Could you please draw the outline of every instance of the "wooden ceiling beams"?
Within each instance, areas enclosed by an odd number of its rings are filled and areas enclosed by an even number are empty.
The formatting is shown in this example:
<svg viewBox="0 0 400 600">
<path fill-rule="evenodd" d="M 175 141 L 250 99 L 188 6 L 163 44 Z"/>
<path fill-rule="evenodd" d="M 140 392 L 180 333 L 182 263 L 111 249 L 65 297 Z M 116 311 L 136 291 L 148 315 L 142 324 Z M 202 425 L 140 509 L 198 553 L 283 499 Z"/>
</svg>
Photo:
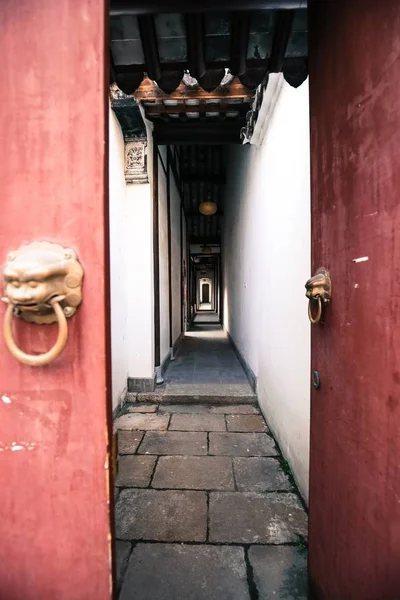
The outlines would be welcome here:
<svg viewBox="0 0 400 600">
<path fill-rule="evenodd" d="M 231 24 L 231 56 L 230 67 L 231 73 L 235 76 L 240 76 L 245 73 L 247 65 L 246 63 L 250 29 L 250 14 L 248 11 L 240 12 L 237 11 L 232 13 Z"/>
<path fill-rule="evenodd" d="M 237 143 L 241 143 L 240 136 L 240 130 L 245 124 L 245 119 L 240 119 L 232 123 L 219 121 L 211 123 L 205 123 L 198 121 L 194 123 L 189 121 L 185 123 L 154 123 L 154 138 L 158 144 L 171 144 L 192 145 L 215 144 L 219 145 L 224 144 Z"/>
<path fill-rule="evenodd" d="M 206 72 L 205 60 L 204 37 L 204 19 L 202 14 L 195 13 L 186 15 L 187 48 L 188 54 L 188 65 L 191 76 L 198 80 L 202 79 Z"/>
<path fill-rule="evenodd" d="M 281 72 L 282 70 L 287 47 L 293 24 L 293 12 L 289 11 L 282 11 L 284 10 L 278 12 L 277 17 L 276 29 L 274 35 L 270 59 L 268 62 L 268 72 Z"/>
<path fill-rule="evenodd" d="M 168 114 L 197 113 L 229 113 L 233 112 L 238 113 L 244 116 L 250 109 L 250 106 L 248 102 L 242 103 L 214 103 L 205 104 L 205 103 L 193 105 L 184 104 L 170 105 L 161 104 L 151 105 L 144 105 L 146 116 L 151 116 L 165 113 Z"/>
<path fill-rule="evenodd" d="M 138 18 L 138 23 L 146 66 L 146 71 L 150 79 L 156 81 L 161 78 L 161 72 L 160 61 L 158 53 L 158 48 L 154 17 L 153 15 L 140 15 Z"/>
<path fill-rule="evenodd" d="M 199 0 L 187 0 L 185 3 L 180 0 L 110 0 L 110 14 L 116 16 L 120 15 L 135 14 L 164 13 L 183 12 L 187 13 L 192 12 L 220 11 L 224 10 L 235 11 L 262 10 L 283 9 L 292 10 L 307 7 L 307 0 Z"/>
</svg>

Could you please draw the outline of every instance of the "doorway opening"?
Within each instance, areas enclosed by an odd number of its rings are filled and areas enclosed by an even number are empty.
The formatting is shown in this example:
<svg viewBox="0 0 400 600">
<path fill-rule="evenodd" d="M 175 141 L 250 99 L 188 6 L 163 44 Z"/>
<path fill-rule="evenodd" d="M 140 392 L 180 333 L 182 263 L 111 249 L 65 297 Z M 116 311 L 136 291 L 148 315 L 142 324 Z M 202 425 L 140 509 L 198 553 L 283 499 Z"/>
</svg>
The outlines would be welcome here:
<svg viewBox="0 0 400 600">
<path fill-rule="evenodd" d="M 207 570 L 222 578 L 222 596 L 240 599 L 251 593 L 251 568 L 258 572 L 256 545 L 278 544 L 272 563 L 285 554 L 285 564 L 299 574 L 295 598 L 305 598 L 306 559 L 295 544 L 307 545 L 306 510 L 297 486 L 307 494 L 307 479 L 309 408 L 307 349 L 309 327 L 302 297 L 293 301 L 275 294 L 284 284 L 283 264 L 297 269 L 287 290 L 302 287 L 309 274 L 309 190 L 307 186 L 309 147 L 306 53 L 307 23 L 306 9 L 189 14 L 115 15 L 111 23 L 111 46 L 114 74 L 111 105 L 123 129 L 125 152 L 128 158 L 130 210 L 135 210 L 136 224 L 132 237 L 143 249 L 130 264 L 145 277 L 145 264 L 155 285 L 146 287 L 150 302 L 128 317 L 132 330 L 142 327 L 147 313 L 153 324 L 147 371 L 132 373 L 128 383 L 128 401 L 116 420 L 120 446 L 117 505 L 117 538 L 128 554 L 121 571 L 121 598 L 128 600 L 133 590 L 151 589 L 154 598 L 171 585 L 170 597 L 186 597 L 188 591 L 178 586 L 184 564 L 201 564 L 186 584 L 196 586 L 197 577 L 208 579 Z M 297 365 L 288 384 L 283 386 L 289 343 Z M 232 573 L 221 576 L 229 563 L 228 553 L 237 554 L 239 581 Z M 293 477 L 282 471 L 286 460 L 281 453 L 293 457 Z M 266 556 L 262 548 L 260 576 L 267 577 Z M 290 321 L 287 332 L 277 331 L 280 318 Z M 182 565 L 167 567 L 177 561 L 177 544 L 181 544 Z M 284 424 L 286 431 L 276 445 L 272 438 Z M 284 224 L 290 231 L 286 238 L 277 232 Z M 144 52 L 135 55 L 135 39 Z M 299 411 L 299 384 L 304 393 Z M 136 193 L 141 194 L 141 206 L 133 200 Z M 153 575 L 160 564 L 164 565 L 158 578 Z M 201 543 L 202 547 L 192 551 L 188 546 Z M 230 580 L 235 581 L 236 591 L 229 590 Z M 146 567 L 140 574 L 137 568 L 138 561 Z M 163 546 L 153 555 L 155 542 Z M 132 159 L 146 156 L 140 165 Z M 162 516 L 180 514 L 180 520 Z M 301 235 L 295 230 L 301 219 Z M 271 510 L 268 518 L 257 518 Z M 142 482 L 137 478 L 143 466 Z M 268 136 L 266 118 L 270 118 Z"/>
</svg>

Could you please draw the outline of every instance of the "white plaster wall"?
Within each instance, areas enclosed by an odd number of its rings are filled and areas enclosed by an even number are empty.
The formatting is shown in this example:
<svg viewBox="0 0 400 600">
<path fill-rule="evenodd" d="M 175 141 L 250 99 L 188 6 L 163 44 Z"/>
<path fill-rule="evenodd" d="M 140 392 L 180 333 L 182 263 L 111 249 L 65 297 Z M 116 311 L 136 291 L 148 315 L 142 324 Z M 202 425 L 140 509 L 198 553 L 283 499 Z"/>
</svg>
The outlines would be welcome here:
<svg viewBox="0 0 400 600">
<path fill-rule="evenodd" d="M 172 324 L 173 344 L 177 340 L 181 332 L 181 246 L 180 225 L 181 201 L 177 186 L 173 174 L 171 173 L 170 181 L 171 197 L 171 269 L 172 291 Z"/>
<path fill-rule="evenodd" d="M 183 313 L 183 326 L 185 331 L 187 330 L 188 322 L 188 304 L 187 300 L 189 280 L 188 250 L 187 247 L 187 227 L 186 220 L 183 210 L 182 213 L 182 268 L 182 276 L 183 298 L 183 305 L 182 309 Z"/>
<path fill-rule="evenodd" d="M 158 174 L 159 180 L 158 184 L 159 196 L 159 236 L 160 258 L 160 347 L 161 363 L 165 360 L 170 350 L 169 321 L 169 282 L 168 259 L 168 221 L 167 198 L 167 178 L 159 158 Z M 180 224 L 181 202 L 180 197 L 172 171 L 170 171 L 170 200 L 171 222 L 171 271 L 172 293 L 172 344 L 174 344 L 181 332 L 181 287 L 180 279 L 181 273 Z M 167 150 L 166 146 L 160 146 L 160 152 L 164 166 L 167 167 Z"/>
<path fill-rule="evenodd" d="M 169 334 L 169 284 L 168 261 L 168 221 L 166 176 L 159 158 L 158 170 L 159 212 L 159 245 L 160 293 L 160 352 L 161 364 L 165 359 L 170 351 Z M 164 152 L 165 148 L 161 147 L 160 152 L 162 153 L 164 166 L 166 166 L 166 157 Z"/>
<path fill-rule="evenodd" d="M 110 220 L 111 335 L 112 355 L 112 400 L 114 409 L 123 397 L 127 387 L 127 378 L 152 378 L 154 373 L 154 338 L 153 247 L 152 196 L 150 184 L 126 184 L 124 174 L 124 144 L 122 132 L 114 112 L 110 108 L 109 125 L 109 174 Z M 148 150 L 149 170 L 151 174 L 151 136 Z"/>
<path fill-rule="evenodd" d="M 110 108 L 109 121 L 109 200 L 110 212 L 109 216 L 110 224 L 110 273 L 111 295 L 111 330 L 112 372 L 112 398 L 113 408 L 115 408 L 126 389 L 128 372 L 127 341 L 127 299 L 125 287 L 126 253 L 125 243 L 126 237 L 126 199 L 125 195 L 126 187 L 124 175 L 124 142 L 122 132 L 114 112 Z"/>
<path fill-rule="evenodd" d="M 310 391 L 310 327 L 307 316 L 307 304 L 304 294 L 304 285 L 310 274 L 310 209 L 308 80 L 297 90 L 284 83 L 262 145 L 259 149 L 249 145 L 232 147 L 229 157 L 228 183 L 225 196 L 223 238 L 225 326 L 258 379 L 258 395 L 260 406 L 290 465 L 304 498 L 308 497 Z"/>
<path fill-rule="evenodd" d="M 125 246 L 126 250 L 126 285 L 125 289 L 127 300 L 127 339 L 128 375 L 132 378 L 151 378 L 154 374 L 154 308 L 153 273 L 153 225 L 152 194 L 150 184 L 128 184 L 126 194 L 126 218 L 127 233 Z"/>
</svg>

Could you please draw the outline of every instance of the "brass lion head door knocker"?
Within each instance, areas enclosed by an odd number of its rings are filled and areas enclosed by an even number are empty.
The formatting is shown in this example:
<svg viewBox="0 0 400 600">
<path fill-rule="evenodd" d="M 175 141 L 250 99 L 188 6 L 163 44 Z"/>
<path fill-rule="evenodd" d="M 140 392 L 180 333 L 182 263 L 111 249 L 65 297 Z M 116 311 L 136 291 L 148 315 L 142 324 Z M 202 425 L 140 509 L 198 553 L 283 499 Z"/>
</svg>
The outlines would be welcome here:
<svg viewBox="0 0 400 600">
<path fill-rule="evenodd" d="M 32 366 L 43 366 L 55 360 L 65 348 L 68 337 L 68 328 L 67 319 L 73 316 L 82 300 L 82 289 L 83 269 L 77 258 L 75 251 L 50 242 L 34 242 L 10 253 L 3 269 L 4 296 L 3 301 L 8 305 L 5 314 L 3 332 L 6 346 L 12 355 L 22 363 Z M 12 330 L 12 322 L 13 316 L 38 324 L 50 324 L 58 321 L 59 330 L 56 343 L 47 353 L 39 355 L 31 355 L 24 352 L 16 345 Z"/>
<path fill-rule="evenodd" d="M 306 296 L 309 300 L 308 313 L 309 319 L 311 323 L 315 324 L 319 322 L 323 323 L 325 318 L 325 311 L 327 306 L 331 300 L 332 294 L 332 288 L 330 275 L 327 269 L 320 267 L 316 272 L 314 276 L 308 280 L 305 286 L 306 288 Z"/>
</svg>

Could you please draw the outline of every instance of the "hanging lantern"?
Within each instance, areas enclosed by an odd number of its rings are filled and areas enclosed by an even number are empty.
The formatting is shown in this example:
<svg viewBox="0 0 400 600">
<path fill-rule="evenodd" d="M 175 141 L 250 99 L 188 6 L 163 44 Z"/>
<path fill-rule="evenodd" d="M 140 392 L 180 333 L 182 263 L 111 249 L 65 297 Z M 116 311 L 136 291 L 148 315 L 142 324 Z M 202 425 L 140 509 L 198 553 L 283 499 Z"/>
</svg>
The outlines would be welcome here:
<svg viewBox="0 0 400 600">
<path fill-rule="evenodd" d="M 216 213 L 218 208 L 216 203 L 212 201 L 204 201 L 199 205 L 199 209 L 200 213 L 206 216 L 210 216 L 215 214 Z"/>
</svg>

